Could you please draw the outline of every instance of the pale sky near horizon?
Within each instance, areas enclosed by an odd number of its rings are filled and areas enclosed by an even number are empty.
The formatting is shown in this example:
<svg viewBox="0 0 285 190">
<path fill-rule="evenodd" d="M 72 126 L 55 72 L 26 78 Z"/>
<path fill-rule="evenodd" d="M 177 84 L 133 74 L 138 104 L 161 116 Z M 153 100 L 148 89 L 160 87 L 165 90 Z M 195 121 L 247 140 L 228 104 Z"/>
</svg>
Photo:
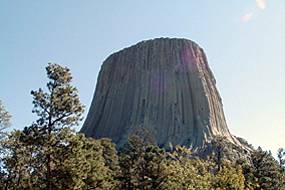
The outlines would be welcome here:
<svg viewBox="0 0 285 190">
<path fill-rule="evenodd" d="M 285 48 L 285 0 L 225 0 L 221 1 L 205 0 L 200 1 L 192 0 L 159 0 L 155 1 L 147 0 L 142 1 L 126 0 L 116 1 L 106 0 L 102 1 L 88 0 L 81 1 L 73 0 L 24 0 L 0 0 L 0 97 L 9 112 L 13 115 L 11 128 L 20 129 L 32 123 L 35 118 L 31 112 L 32 106 L 31 90 L 44 87 L 47 82 L 45 68 L 48 62 L 53 62 L 68 66 L 71 70 L 74 78 L 74 84 L 79 90 L 80 97 L 86 108 L 86 115 L 92 99 L 99 70 L 104 59 L 109 55 L 114 52 L 143 40 L 159 37 L 178 37 L 191 39 L 199 44 L 206 52 L 210 66 L 217 81 L 217 85 L 223 100 L 224 109 L 230 131 L 235 135 L 242 137 L 256 146 L 260 145 L 267 150 L 272 150 L 274 155 L 278 147 L 285 147 Z"/>
</svg>

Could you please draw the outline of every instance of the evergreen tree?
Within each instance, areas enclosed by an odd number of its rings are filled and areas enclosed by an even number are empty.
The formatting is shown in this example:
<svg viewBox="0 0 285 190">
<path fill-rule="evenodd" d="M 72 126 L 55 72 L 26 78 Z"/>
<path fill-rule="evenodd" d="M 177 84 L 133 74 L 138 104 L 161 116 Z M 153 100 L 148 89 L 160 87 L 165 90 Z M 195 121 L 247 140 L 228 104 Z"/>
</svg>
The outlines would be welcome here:
<svg viewBox="0 0 285 190">
<path fill-rule="evenodd" d="M 284 148 L 279 148 L 277 152 L 277 154 L 280 170 L 280 178 L 281 176 L 280 183 L 281 183 L 283 188 L 285 189 L 285 152 Z"/>
<path fill-rule="evenodd" d="M 278 161 L 280 166 L 280 169 L 281 167 L 284 171 L 285 167 L 284 169 L 285 165 L 285 149 L 283 148 L 279 148 L 277 152 Z"/>
<path fill-rule="evenodd" d="M 213 161 L 215 162 L 217 166 L 217 170 L 219 171 L 221 170 L 221 166 L 223 162 L 224 156 L 224 151 L 226 144 L 225 140 L 226 141 L 225 137 L 221 137 L 219 136 L 217 137 L 211 141 L 213 151 L 214 150 L 216 150 L 212 153 L 214 153 L 213 157 Z"/>
<path fill-rule="evenodd" d="M 0 102 L 0 141 L 2 137 L 3 139 L 4 133 L 4 131 L 2 131 L 10 125 L 11 114 L 10 116 L 9 112 L 5 109 L 4 104 L 3 106 L 1 99 Z"/>
<path fill-rule="evenodd" d="M 82 154 L 87 162 L 88 166 L 86 171 L 82 171 L 87 175 L 83 180 L 85 184 L 83 187 L 83 189 L 105 190 L 106 189 L 110 190 L 117 189 L 119 185 L 118 177 L 119 169 L 118 162 L 118 158 L 115 146 L 110 140 L 104 139 L 97 140 L 91 139 L 85 139 L 86 144 L 83 146 L 84 153 Z M 80 166 L 79 169 L 80 171 Z"/>
<path fill-rule="evenodd" d="M 239 160 L 235 163 L 235 167 L 240 167 L 242 168 L 242 172 L 245 179 L 245 184 L 244 182 L 245 188 L 247 190 L 253 190 L 258 188 L 259 186 L 257 177 L 255 177 L 253 172 L 253 168 L 251 164 L 244 160 Z"/>
<path fill-rule="evenodd" d="M 27 135 L 32 134 L 33 136 L 31 143 L 37 143 L 37 146 L 42 147 L 41 154 L 44 163 L 45 177 L 44 183 L 46 184 L 46 189 L 51 190 L 56 182 L 53 178 L 54 160 L 55 159 L 54 152 L 54 148 L 60 145 L 61 139 L 57 138 L 61 130 L 66 127 L 71 127 L 77 124 L 82 119 L 82 115 L 84 108 L 80 102 L 77 92 L 77 89 L 71 85 L 72 76 L 69 69 L 56 64 L 50 64 L 46 67 L 47 75 L 49 80 L 47 84 L 48 92 L 44 92 L 41 88 L 36 91 L 32 91 L 33 101 L 34 107 L 33 111 L 39 118 L 32 126 L 25 129 L 24 131 Z"/>
<path fill-rule="evenodd" d="M 57 153 L 58 159 L 56 159 L 56 168 L 54 176 L 57 182 L 56 185 L 59 186 L 57 189 L 89 189 L 102 190 L 109 189 L 111 190 L 116 188 L 118 184 L 117 180 L 115 179 L 117 170 L 117 166 L 116 165 L 118 162 L 116 155 L 115 157 L 116 151 L 114 148 L 114 144 L 111 144 L 111 142 L 106 140 L 99 140 L 89 139 L 84 136 L 85 135 L 70 133 L 67 128 L 63 134 L 62 139 L 65 139 L 65 143 L 59 148 Z M 109 155 L 108 160 L 106 155 Z"/>
<path fill-rule="evenodd" d="M 220 167 L 220 171 L 219 169 L 215 175 L 214 174 L 212 188 L 216 190 L 243 190 L 245 189 L 244 182 L 245 184 L 245 179 L 242 172 L 242 168 L 240 166 L 236 167 L 235 167 L 228 162 L 223 162 Z"/>
<path fill-rule="evenodd" d="M 158 190 L 162 189 L 166 176 L 164 165 L 165 157 L 166 156 L 164 151 L 158 147 L 153 145 L 148 145 L 144 143 L 142 139 L 135 135 L 130 138 L 128 143 L 124 147 L 120 156 L 120 163 L 121 173 L 120 177 L 121 185 L 121 189 L 130 190 L 136 189 L 143 190 Z"/>
<path fill-rule="evenodd" d="M 2 143 L 5 151 L 3 163 L 5 172 L 3 180 L 5 185 L 3 188 L 8 189 L 75 189 L 113 189 L 117 187 L 116 173 L 118 169 L 118 159 L 114 144 L 109 140 L 104 139 L 100 140 L 88 139 L 83 135 L 75 133 L 70 127 L 77 124 L 81 117 L 83 111 L 83 107 L 80 103 L 76 88 L 70 84 L 72 78 L 69 69 L 60 66 L 56 64 L 50 64 L 46 68 L 49 80 L 47 86 L 49 92 L 44 92 L 41 88 L 37 91 L 32 91 L 34 108 L 33 111 L 40 117 L 31 126 L 27 127 L 22 131 L 16 131 L 10 134 L 8 138 Z"/>
<path fill-rule="evenodd" d="M 52 189 L 58 189 L 62 190 L 67 189 L 95 189 L 97 190 L 114 189 L 118 186 L 118 182 L 115 178 L 117 174 L 115 172 L 107 163 L 117 163 L 116 158 L 110 158 L 107 162 L 106 157 L 106 152 L 108 152 L 112 155 L 116 154 L 115 149 L 105 148 L 115 146 L 107 143 L 111 141 L 105 141 L 103 147 L 101 140 L 87 139 L 84 135 L 78 134 L 68 128 L 64 128 L 56 135 L 52 134 L 52 138 L 59 140 L 56 147 L 52 147 L 52 156 L 53 160 L 52 165 L 52 171 L 51 175 L 52 179 Z M 6 138 L 3 144 L 5 150 L 6 150 L 3 162 L 5 167 L 5 177 L 3 180 L 3 189 L 47 189 L 46 181 L 46 169 L 44 166 L 45 162 L 41 147 L 37 147 L 37 144 L 29 141 L 34 139 L 32 137 L 21 131 L 15 131 Z"/>
<path fill-rule="evenodd" d="M 34 146 L 31 146 L 24 143 L 20 140 L 24 132 L 17 130 L 10 133 L 7 138 L 3 140 L 1 145 L 3 150 L 4 150 L 2 154 L 3 158 L 3 166 L 5 174 L 2 189 L 40 189 L 38 188 L 32 188 L 34 183 L 38 183 L 39 175 L 37 175 L 35 162 L 37 162 L 36 158 L 33 155 L 36 151 Z"/>
<path fill-rule="evenodd" d="M 206 162 L 197 158 L 194 158 L 190 150 L 185 147 L 176 146 L 173 152 L 169 154 L 169 158 L 166 167 L 168 174 L 166 183 L 164 188 L 171 190 L 194 190 L 198 189 L 199 190 L 210 189 L 212 176 L 209 171 L 210 165 Z"/>
<path fill-rule="evenodd" d="M 3 158 L 5 149 L 3 149 L 2 142 L 3 141 L 6 134 L 4 131 L 6 128 L 10 126 L 10 122 L 11 116 L 5 108 L 0 99 L 0 184 L 3 184 L 5 179 L 5 173 L 3 167 Z"/>
<path fill-rule="evenodd" d="M 258 186 L 254 188 L 258 190 L 260 189 L 273 190 L 279 190 L 283 188 L 282 177 L 280 173 L 280 169 L 278 163 L 273 157 L 270 152 L 263 151 L 259 146 L 258 149 L 252 153 L 251 157 L 252 163 L 252 170 L 253 176 L 257 179 L 258 185 Z"/>
</svg>

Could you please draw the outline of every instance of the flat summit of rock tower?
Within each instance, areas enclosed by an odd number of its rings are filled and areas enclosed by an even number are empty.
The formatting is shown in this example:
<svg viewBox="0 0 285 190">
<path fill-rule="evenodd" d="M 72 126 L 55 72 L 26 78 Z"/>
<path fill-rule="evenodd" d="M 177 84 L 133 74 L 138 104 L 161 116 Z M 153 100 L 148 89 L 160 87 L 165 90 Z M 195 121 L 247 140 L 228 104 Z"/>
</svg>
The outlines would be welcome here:
<svg viewBox="0 0 285 190">
<path fill-rule="evenodd" d="M 172 38 L 159 38 L 157 39 L 143 41 L 133 46 L 124 49 L 111 55 L 104 61 L 99 74 L 95 92 L 87 117 L 81 130 L 86 136 L 98 138 L 111 138 L 116 144 L 120 146 L 126 142 L 129 136 L 139 131 L 140 136 L 149 136 L 157 145 L 166 146 L 170 143 L 174 145 L 178 144 L 188 146 L 197 147 L 201 147 L 217 136 L 221 136 L 235 144 L 239 144 L 238 140 L 233 136 L 230 133 L 225 120 L 221 98 L 217 89 L 215 79 L 209 67 L 204 50 L 191 40 Z"/>
</svg>

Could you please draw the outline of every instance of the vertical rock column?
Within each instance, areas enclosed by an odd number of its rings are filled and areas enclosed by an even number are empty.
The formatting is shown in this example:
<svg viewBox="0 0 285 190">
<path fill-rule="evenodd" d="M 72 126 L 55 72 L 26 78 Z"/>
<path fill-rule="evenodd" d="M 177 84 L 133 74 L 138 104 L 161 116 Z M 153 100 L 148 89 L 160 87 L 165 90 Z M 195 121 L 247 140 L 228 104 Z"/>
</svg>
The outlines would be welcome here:
<svg viewBox="0 0 285 190">
<path fill-rule="evenodd" d="M 159 145 L 166 146 L 170 143 L 196 147 L 200 147 L 216 136 L 222 136 L 232 142 L 237 144 L 239 142 L 230 134 L 225 119 L 221 99 L 215 84 L 215 80 L 207 62 L 206 56 L 201 48 L 195 43 L 189 40 L 183 39 L 176 39 L 161 38 L 142 42 L 113 54 L 106 59 L 102 66 L 98 77 L 96 89 L 88 115 L 81 131 L 88 136 L 98 138 L 106 137 L 111 139 L 120 146 L 126 142 L 128 136 L 139 131 L 143 131 L 140 135 L 145 135 L 149 136 Z"/>
</svg>

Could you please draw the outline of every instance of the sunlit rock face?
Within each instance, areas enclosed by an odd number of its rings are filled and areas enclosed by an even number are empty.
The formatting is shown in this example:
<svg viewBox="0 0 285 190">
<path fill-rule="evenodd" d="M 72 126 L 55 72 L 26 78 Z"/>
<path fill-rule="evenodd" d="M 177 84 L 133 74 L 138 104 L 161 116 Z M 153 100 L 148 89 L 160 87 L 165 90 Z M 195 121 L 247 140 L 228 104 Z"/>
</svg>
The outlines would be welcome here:
<svg viewBox="0 0 285 190">
<path fill-rule="evenodd" d="M 215 84 L 216 82 L 207 62 L 206 56 L 202 49 L 194 42 L 186 39 L 178 39 L 161 38 L 157 39 L 144 41 L 113 54 L 108 57 L 104 62 L 98 77 L 96 89 L 88 115 L 81 131 L 90 137 L 101 138 L 105 137 L 110 138 L 119 146 L 124 144 L 129 136 L 139 131 L 141 136 L 146 135 L 151 137 L 155 143 L 161 146 L 175 145 L 177 144 L 195 147 L 200 147 L 204 145 L 216 136 L 222 136 L 231 142 L 236 144 L 240 143 L 230 134 L 225 120 L 221 98 Z"/>
</svg>

